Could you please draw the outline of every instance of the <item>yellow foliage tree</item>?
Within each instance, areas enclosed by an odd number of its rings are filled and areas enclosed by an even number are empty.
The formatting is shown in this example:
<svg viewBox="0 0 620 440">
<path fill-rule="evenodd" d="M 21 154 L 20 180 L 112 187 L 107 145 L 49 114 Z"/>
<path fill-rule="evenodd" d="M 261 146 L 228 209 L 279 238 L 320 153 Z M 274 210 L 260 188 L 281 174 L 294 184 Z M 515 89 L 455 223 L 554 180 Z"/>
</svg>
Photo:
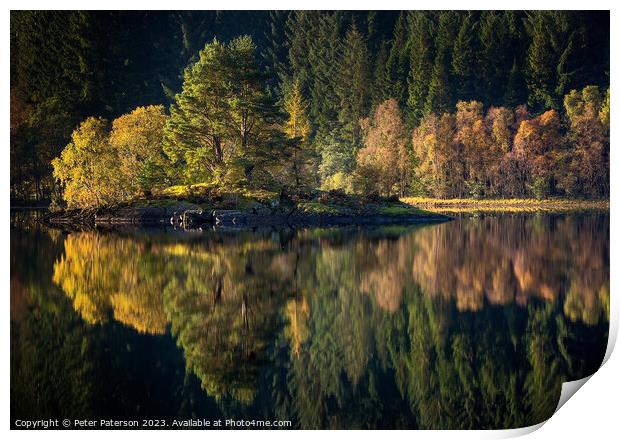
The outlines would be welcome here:
<svg viewBox="0 0 620 440">
<path fill-rule="evenodd" d="M 64 149 L 59 157 L 55 158 L 52 162 L 54 177 L 59 180 L 64 187 L 64 198 L 70 208 L 78 208 L 100 206 L 124 198 L 126 190 L 116 177 L 116 157 L 110 149 L 108 141 L 107 121 L 102 118 L 89 117 L 72 134 L 71 141 Z"/>
<path fill-rule="evenodd" d="M 570 148 L 565 156 L 568 160 L 566 178 L 560 180 L 560 184 L 568 194 L 579 194 L 591 197 L 601 197 L 609 193 L 609 91 L 604 99 L 597 86 L 587 86 L 579 91 L 573 90 L 564 97 L 564 107 L 570 123 L 570 128 L 567 138 Z"/>
<path fill-rule="evenodd" d="M 165 159 L 163 155 L 162 144 L 163 131 L 166 123 L 166 116 L 162 105 L 139 107 L 129 113 L 121 116 L 113 121 L 110 137 L 110 145 L 119 159 L 118 166 L 119 175 L 125 186 L 132 194 L 148 192 L 154 187 L 161 186 L 164 182 L 163 168 Z"/>
<path fill-rule="evenodd" d="M 69 208 L 82 208 L 103 206 L 129 200 L 144 192 L 148 192 L 153 187 L 163 183 L 164 158 L 161 143 L 166 117 L 162 106 L 139 107 L 130 113 L 122 116 L 113 121 L 110 133 L 106 119 L 89 117 L 72 133 L 72 140 L 63 150 L 60 156 L 52 161 L 54 176 L 64 187 L 63 197 Z"/>
<path fill-rule="evenodd" d="M 308 148 L 307 140 L 310 130 L 310 126 L 307 111 L 308 105 L 304 100 L 299 81 L 295 80 L 291 88 L 284 101 L 284 109 L 288 115 L 288 119 L 285 124 L 284 131 L 287 137 L 295 142 L 292 145 L 292 151 L 291 172 L 295 187 L 298 189 L 308 182 L 309 178 L 312 174 L 312 159 Z"/>
<path fill-rule="evenodd" d="M 462 196 L 464 189 L 463 171 L 464 164 L 461 156 L 455 145 L 455 119 L 453 115 L 445 113 L 440 117 L 430 114 L 425 116 L 418 127 L 412 132 L 412 150 L 415 155 L 417 163 L 416 172 L 416 177 L 420 182 L 425 191 L 439 197 L 457 197 Z"/>
</svg>

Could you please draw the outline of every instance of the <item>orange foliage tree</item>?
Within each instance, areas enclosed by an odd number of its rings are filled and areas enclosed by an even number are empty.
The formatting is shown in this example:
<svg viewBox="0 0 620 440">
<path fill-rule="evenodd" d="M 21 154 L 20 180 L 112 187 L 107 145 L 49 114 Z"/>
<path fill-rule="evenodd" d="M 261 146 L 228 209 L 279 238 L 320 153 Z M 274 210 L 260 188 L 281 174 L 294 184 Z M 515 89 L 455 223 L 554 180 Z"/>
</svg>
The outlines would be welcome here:
<svg viewBox="0 0 620 440">
<path fill-rule="evenodd" d="M 372 192 L 387 195 L 397 194 L 401 196 L 405 193 L 410 167 L 409 153 L 406 147 L 406 133 L 398 103 L 392 98 L 379 105 L 371 119 L 365 119 L 361 122 L 364 138 L 364 146 L 358 153 L 357 158 L 356 181 L 357 185 L 362 192 Z"/>
<path fill-rule="evenodd" d="M 552 193 L 555 187 L 557 170 L 554 166 L 557 164 L 563 140 L 560 130 L 560 119 L 558 113 L 554 110 L 550 110 L 537 117 L 522 122 L 519 127 L 514 140 L 514 160 L 522 163 L 527 183 L 528 190 L 536 197 L 543 197 Z"/>
</svg>

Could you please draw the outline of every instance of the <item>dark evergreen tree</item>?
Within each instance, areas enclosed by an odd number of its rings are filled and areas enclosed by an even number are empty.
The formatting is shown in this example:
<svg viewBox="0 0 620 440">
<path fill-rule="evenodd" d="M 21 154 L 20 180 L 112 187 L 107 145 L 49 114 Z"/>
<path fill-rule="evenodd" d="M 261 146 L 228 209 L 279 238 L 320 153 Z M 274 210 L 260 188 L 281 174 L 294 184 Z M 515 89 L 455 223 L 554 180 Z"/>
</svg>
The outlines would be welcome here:
<svg viewBox="0 0 620 440">
<path fill-rule="evenodd" d="M 339 56 L 341 49 L 340 33 L 341 29 L 341 12 L 335 12 L 330 14 L 322 14 L 318 19 L 318 26 L 316 30 L 316 34 L 311 36 L 310 49 L 305 55 L 310 62 L 311 78 L 310 83 L 310 117 L 314 136 L 323 136 L 335 129 L 335 125 L 337 121 L 339 99 L 336 88 L 340 78 L 339 71 Z"/>
<path fill-rule="evenodd" d="M 452 57 L 452 71 L 454 76 L 455 86 L 455 96 L 456 100 L 471 100 L 476 98 L 479 90 L 478 81 L 478 43 L 477 39 L 478 23 L 474 12 L 466 12 L 464 16 L 454 42 Z"/>
<path fill-rule="evenodd" d="M 359 149 L 361 142 L 361 133 L 360 120 L 367 115 L 370 107 L 370 91 L 371 77 L 369 67 L 369 57 L 365 41 L 354 23 L 348 31 L 342 45 L 342 53 L 338 68 L 339 73 L 336 91 L 339 99 L 338 114 L 338 126 L 343 140 L 353 146 L 355 150 Z"/>
<path fill-rule="evenodd" d="M 287 61 L 288 51 L 286 45 L 286 35 L 285 31 L 287 19 L 290 13 L 285 11 L 270 11 L 269 16 L 269 28 L 266 35 L 267 43 L 266 47 L 262 53 L 262 55 L 265 65 L 265 74 L 271 91 L 275 94 L 279 93 L 278 87 L 283 78 L 287 78 Z"/>
<path fill-rule="evenodd" d="M 408 49 L 408 23 L 408 12 L 401 12 L 396 22 L 393 36 L 391 42 L 391 46 L 385 69 L 388 83 L 387 97 L 391 97 L 398 100 L 399 104 L 404 106 L 407 101 L 407 72 L 409 68 L 409 59 L 410 57 Z"/>
<path fill-rule="evenodd" d="M 453 11 L 447 11 L 440 14 L 437 32 L 435 54 L 435 59 L 427 97 L 424 108 L 426 113 L 432 113 L 441 114 L 450 110 L 453 106 L 452 93 L 452 79 L 450 73 L 451 56 L 453 43 L 458 27 L 459 15 Z"/>
<path fill-rule="evenodd" d="M 507 107 L 516 107 L 516 106 L 526 102 L 527 97 L 526 92 L 526 87 L 522 71 L 517 62 L 517 58 L 514 58 L 512 66 L 508 76 L 502 101 L 503 105 Z"/>
<path fill-rule="evenodd" d="M 433 46 L 434 30 L 435 26 L 434 19 L 430 14 L 416 11 L 410 16 L 409 25 L 409 38 L 407 46 L 409 51 L 410 68 L 408 78 L 408 96 L 407 100 L 408 120 L 410 124 L 415 126 L 423 116 L 433 70 L 434 60 L 435 55 Z"/>
<path fill-rule="evenodd" d="M 309 57 L 311 46 L 316 34 L 316 30 L 318 27 L 319 14 L 308 11 L 295 11 L 288 17 L 285 30 L 288 50 L 288 77 L 295 77 L 300 83 L 306 97 L 311 87 L 311 67 Z"/>
<path fill-rule="evenodd" d="M 390 91 L 390 84 L 388 74 L 386 67 L 388 58 L 388 42 L 384 40 L 380 44 L 379 49 L 374 59 L 374 66 L 372 74 L 372 84 L 370 92 L 371 94 L 371 104 L 373 108 L 390 97 L 389 93 Z"/>
<path fill-rule="evenodd" d="M 480 80 L 483 87 L 482 95 L 477 98 L 490 105 L 501 105 L 506 81 L 512 68 L 511 37 L 506 14 L 501 11 L 483 11 L 480 17 L 480 26 L 479 30 L 480 42 L 480 57 L 481 75 Z"/>
</svg>

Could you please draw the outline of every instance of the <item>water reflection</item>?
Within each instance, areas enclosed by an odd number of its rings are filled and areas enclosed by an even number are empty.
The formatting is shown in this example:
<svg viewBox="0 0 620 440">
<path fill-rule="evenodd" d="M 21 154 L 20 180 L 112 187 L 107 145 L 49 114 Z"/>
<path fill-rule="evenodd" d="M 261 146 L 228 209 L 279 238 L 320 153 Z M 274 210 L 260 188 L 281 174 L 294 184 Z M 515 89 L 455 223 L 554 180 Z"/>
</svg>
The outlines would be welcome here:
<svg viewBox="0 0 620 440">
<path fill-rule="evenodd" d="M 269 232 L 179 234 L 144 232 L 128 234 L 73 233 L 63 237 L 56 231 L 12 229 L 11 252 L 12 380 L 12 418 L 25 411 L 73 416 L 78 399 L 87 402 L 79 411 L 96 416 L 150 414 L 156 417 L 190 415 L 204 417 L 229 416 L 292 420 L 297 427 L 500 428 L 526 426 L 548 418 L 557 404 L 561 383 L 591 374 L 600 364 L 606 345 L 609 310 L 609 216 L 605 214 L 546 216 L 511 215 L 468 219 L 419 228 L 339 229 Z M 62 386 L 76 386 L 80 396 L 66 396 L 66 409 L 35 398 L 35 389 L 61 393 Z M 117 395 L 104 397 L 99 384 L 106 381 L 118 384 Z M 75 374 L 57 373 L 68 362 L 80 364 Z M 43 372 L 33 370 L 32 365 L 46 365 Z M 55 386 L 47 375 L 61 377 Z"/>
<path fill-rule="evenodd" d="M 413 257 L 412 276 L 425 293 L 434 296 L 455 296 L 458 309 L 476 311 L 482 309 L 485 300 L 491 304 L 506 304 L 514 302 L 524 307 L 534 297 L 550 302 L 557 302 L 562 292 L 568 292 L 568 298 L 564 304 L 564 312 L 573 320 L 581 320 L 588 324 L 596 324 L 601 317 L 609 315 L 609 247 L 608 236 L 609 224 L 607 218 L 596 221 L 571 217 L 543 217 L 532 218 L 520 217 L 484 218 L 474 222 L 459 222 L 430 229 L 411 237 L 416 249 Z"/>
</svg>

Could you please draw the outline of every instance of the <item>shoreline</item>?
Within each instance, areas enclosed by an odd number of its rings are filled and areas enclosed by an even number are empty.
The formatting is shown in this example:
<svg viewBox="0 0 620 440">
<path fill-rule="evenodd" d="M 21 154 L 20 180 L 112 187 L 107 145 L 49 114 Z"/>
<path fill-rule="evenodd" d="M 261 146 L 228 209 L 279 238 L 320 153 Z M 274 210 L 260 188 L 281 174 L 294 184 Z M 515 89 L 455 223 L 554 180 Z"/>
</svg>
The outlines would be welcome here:
<svg viewBox="0 0 620 440">
<path fill-rule="evenodd" d="M 56 228 L 94 228 L 98 226 L 109 228 L 132 225 L 138 227 L 169 226 L 191 229 L 205 226 L 219 228 L 247 229 L 266 227 L 308 227 L 361 225 L 370 226 L 443 222 L 453 220 L 452 215 L 486 213 L 575 212 L 593 210 L 609 210 L 609 200 L 535 199 L 442 199 L 415 197 L 408 197 L 393 202 L 384 201 L 374 205 L 361 203 L 345 207 L 330 200 L 309 210 L 302 210 L 299 204 L 286 208 L 267 208 L 264 204 L 250 209 L 245 206 L 214 206 L 210 203 L 192 203 L 185 200 L 157 199 L 139 200 L 115 207 L 93 208 L 81 210 L 75 209 L 51 212 L 46 210 L 40 221 L 48 226 Z M 42 209 L 38 207 L 19 206 L 10 209 Z"/>
<path fill-rule="evenodd" d="M 294 227 L 292 228 L 331 226 L 373 226 L 443 222 L 453 220 L 450 216 L 418 209 L 407 209 L 394 213 L 382 213 L 380 209 L 375 212 L 356 212 L 340 211 L 304 213 L 298 210 L 287 212 L 276 210 L 269 212 L 259 212 L 255 210 L 227 209 L 204 209 L 198 205 L 185 202 L 179 202 L 165 206 L 156 207 L 148 206 L 132 206 L 84 210 L 68 210 L 45 213 L 41 219 L 42 223 L 55 228 L 94 228 L 98 226 L 109 228 L 130 226 L 143 227 L 155 227 L 170 226 L 187 229 L 203 227 L 246 229 L 268 227 Z"/>
<path fill-rule="evenodd" d="M 609 199 L 596 199 L 592 200 L 584 199 L 521 199 L 517 198 L 505 199 L 481 199 L 465 198 L 443 199 L 428 197 L 405 197 L 400 199 L 403 203 L 433 212 L 450 213 L 502 212 L 508 213 L 529 212 L 561 212 L 595 210 L 610 210 L 610 203 Z"/>
</svg>

